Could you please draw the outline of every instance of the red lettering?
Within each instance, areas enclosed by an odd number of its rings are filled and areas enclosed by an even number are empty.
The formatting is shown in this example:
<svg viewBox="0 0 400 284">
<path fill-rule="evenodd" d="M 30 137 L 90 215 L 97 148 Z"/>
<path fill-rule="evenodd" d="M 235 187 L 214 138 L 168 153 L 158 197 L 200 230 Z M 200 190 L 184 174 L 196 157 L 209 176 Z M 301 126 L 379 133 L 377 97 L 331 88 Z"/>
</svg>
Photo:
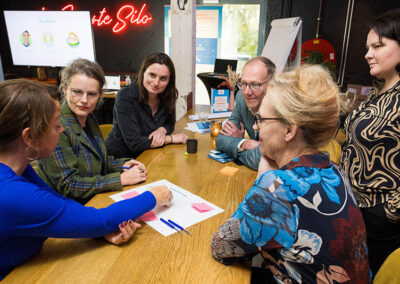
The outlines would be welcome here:
<svg viewBox="0 0 400 284">
<path fill-rule="evenodd" d="M 116 15 L 118 22 L 114 25 L 112 29 L 114 33 L 118 33 L 127 28 L 127 20 L 132 24 L 140 25 L 145 24 L 152 20 L 152 16 L 148 12 L 146 16 L 144 11 L 146 10 L 147 4 L 143 4 L 139 12 L 133 5 L 125 5 L 121 7 L 118 11 Z M 107 14 L 106 8 L 103 8 L 98 14 L 93 16 L 91 20 L 92 25 L 97 25 L 98 27 L 108 25 L 113 21 L 113 18 Z M 72 4 L 68 4 L 61 9 L 63 11 L 74 11 L 76 7 Z M 46 10 L 46 6 L 42 6 L 41 10 L 44 11 Z"/>
<path fill-rule="evenodd" d="M 103 10 L 99 12 L 99 16 L 97 17 L 94 15 L 92 18 L 92 24 L 95 25 L 93 24 L 97 23 L 97 26 L 107 25 L 111 23 L 112 22 L 112 18 L 107 14 L 106 15 L 106 10 L 104 7 Z"/>
<path fill-rule="evenodd" d="M 148 21 L 152 19 L 151 15 L 150 17 L 144 14 L 142 17 L 142 14 L 146 6 L 146 4 L 143 4 L 141 9 L 139 13 L 136 18 L 135 20 L 133 16 L 132 15 L 131 22 L 132 24 L 135 23 L 139 25 L 140 24 L 144 24 L 148 22 Z M 137 12 L 138 11 L 135 11 L 135 15 Z"/>
<path fill-rule="evenodd" d="M 70 5 L 66 5 L 66 6 L 62 8 L 62 11 L 67 11 L 65 10 L 70 9 L 70 11 L 74 11 L 75 8 L 74 7 L 72 4 L 68 4 Z"/>
<path fill-rule="evenodd" d="M 126 28 L 126 23 L 124 19 L 128 19 L 134 12 L 135 10 L 133 6 L 131 5 L 124 5 L 118 10 L 117 15 L 117 19 L 121 22 L 117 22 L 114 26 L 112 30 L 113 30 L 113 32 L 117 33 L 121 31 Z M 128 10 L 128 9 L 132 10 L 128 13 L 128 15 L 122 18 L 121 19 L 121 15 L 124 10 Z"/>
</svg>

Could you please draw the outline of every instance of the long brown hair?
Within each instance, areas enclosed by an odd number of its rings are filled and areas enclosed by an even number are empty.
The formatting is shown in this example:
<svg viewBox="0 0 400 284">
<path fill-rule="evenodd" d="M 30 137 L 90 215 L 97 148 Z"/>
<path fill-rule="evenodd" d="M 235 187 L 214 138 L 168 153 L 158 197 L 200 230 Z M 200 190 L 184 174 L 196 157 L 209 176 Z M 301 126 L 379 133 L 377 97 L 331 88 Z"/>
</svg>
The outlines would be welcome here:
<svg viewBox="0 0 400 284">
<path fill-rule="evenodd" d="M 32 138 L 36 142 L 43 136 L 47 129 L 50 121 L 55 110 L 55 105 L 53 96 L 57 92 L 51 91 L 50 87 L 39 83 L 27 80 L 15 79 L 17 80 L 8 80 L 0 84 L 0 152 L 10 151 L 15 143 L 16 139 L 21 135 L 23 130 L 28 127 L 31 128 Z"/>
<path fill-rule="evenodd" d="M 139 102 L 147 102 L 149 97 L 146 89 L 143 84 L 144 74 L 149 66 L 156 63 L 167 66 L 169 70 L 170 74 L 168 85 L 162 94 L 160 94 L 160 99 L 163 100 L 167 107 L 168 112 L 171 113 L 175 110 L 176 102 L 178 95 L 178 91 L 175 84 L 176 77 L 174 65 L 172 61 L 169 56 L 164 53 L 153 53 L 146 57 L 142 63 L 140 69 L 138 77 L 137 83 L 139 90 Z"/>
</svg>

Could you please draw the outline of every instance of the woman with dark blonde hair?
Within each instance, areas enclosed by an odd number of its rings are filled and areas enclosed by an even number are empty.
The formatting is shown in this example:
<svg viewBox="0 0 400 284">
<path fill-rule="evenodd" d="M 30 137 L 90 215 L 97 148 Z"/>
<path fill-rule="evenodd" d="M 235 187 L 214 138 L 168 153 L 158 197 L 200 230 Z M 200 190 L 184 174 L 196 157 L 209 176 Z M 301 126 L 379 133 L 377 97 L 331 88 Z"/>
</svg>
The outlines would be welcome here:
<svg viewBox="0 0 400 284">
<path fill-rule="evenodd" d="M 304 65 L 293 71 L 283 73 L 270 81 L 266 94 L 256 115 L 254 128 L 259 130 L 261 158 L 257 179 L 235 213 L 212 237 L 211 249 L 212 255 L 216 260 L 225 264 L 229 264 L 261 253 L 264 259 L 262 266 L 266 274 L 270 273 L 271 279 L 262 279 L 266 283 L 369 283 L 369 273 L 365 228 L 360 211 L 353 196 L 351 188 L 345 176 L 337 165 L 331 162 L 328 156 L 318 151 L 318 147 L 327 143 L 334 137 L 338 124 L 340 106 L 337 86 L 328 72 L 321 67 Z"/>
<path fill-rule="evenodd" d="M 57 193 L 41 180 L 30 165 L 31 160 L 46 158 L 52 154 L 63 128 L 60 122 L 61 111 L 58 101 L 53 97 L 50 89 L 38 83 L 22 80 L 10 80 L 0 83 L 0 280 L 4 278 L 12 269 L 38 253 L 47 237 L 64 238 L 83 238 L 104 236 L 107 241 L 116 244 L 127 242 L 141 225 L 132 221 L 151 210 L 157 205 L 168 205 L 172 197 L 171 191 L 164 187 L 155 188 L 134 198 L 116 203 L 102 209 L 86 207 Z"/>
<path fill-rule="evenodd" d="M 143 164 L 129 158 L 116 159 L 107 152 L 102 135 L 93 112 L 98 104 L 102 97 L 102 88 L 105 82 L 103 70 L 97 63 L 84 59 L 76 59 L 61 71 L 60 91 L 64 96 L 65 101 L 61 106 L 61 123 L 64 129 L 53 155 L 38 162 L 37 172 L 42 179 L 53 188 L 63 195 L 76 200 L 83 204 L 90 200 L 96 193 L 122 190 L 123 186 L 135 184 L 147 180 L 146 170 Z M 122 170 L 121 166 L 129 169 Z"/>
<path fill-rule="evenodd" d="M 113 128 L 106 140 L 106 144 L 108 152 L 116 157 L 131 157 L 135 158 L 147 149 L 160 147 L 167 144 L 173 144 L 186 143 L 187 137 L 185 134 L 172 134 L 175 127 L 176 118 L 175 111 L 178 94 L 175 84 L 176 77 L 175 70 L 172 60 L 165 53 L 153 53 L 145 58 L 141 65 L 138 77 L 137 83 L 134 83 L 119 91 L 115 102 L 113 114 Z"/>
</svg>

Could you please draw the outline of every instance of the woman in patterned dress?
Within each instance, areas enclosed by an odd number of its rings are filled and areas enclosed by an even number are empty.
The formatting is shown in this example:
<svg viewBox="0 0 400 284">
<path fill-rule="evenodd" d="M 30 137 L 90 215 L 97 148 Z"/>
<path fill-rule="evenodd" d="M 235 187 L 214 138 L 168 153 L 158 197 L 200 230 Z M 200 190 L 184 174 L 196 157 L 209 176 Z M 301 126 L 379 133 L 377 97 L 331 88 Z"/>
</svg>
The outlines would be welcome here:
<svg viewBox="0 0 400 284">
<path fill-rule="evenodd" d="M 400 247 L 400 112 L 400 10 L 393 10 L 377 18 L 371 26 L 366 42 L 367 52 L 365 57 L 370 67 L 370 74 L 380 79 L 379 85 L 374 88 L 369 96 L 360 106 L 348 116 L 345 122 L 346 138 L 341 159 L 341 165 L 350 179 L 352 187 L 362 212 L 367 231 L 367 238 L 371 271 L 375 274 L 389 254 Z"/>
<path fill-rule="evenodd" d="M 270 271 L 277 283 L 342 283 L 346 282 L 368 283 L 369 275 L 365 227 L 350 186 L 344 175 L 336 164 L 332 163 L 327 155 L 318 151 L 318 147 L 327 143 L 334 135 L 338 124 L 339 110 L 338 88 L 326 70 L 317 66 L 302 66 L 296 70 L 284 73 L 271 80 L 256 119 L 255 128 L 259 129 L 260 147 L 262 158 L 259 166 L 258 177 L 235 213 L 213 236 L 211 246 L 212 255 L 217 261 L 227 264 L 251 257 L 261 252 L 264 259 L 262 267 Z M 264 278 L 264 283 L 272 283 Z"/>
</svg>

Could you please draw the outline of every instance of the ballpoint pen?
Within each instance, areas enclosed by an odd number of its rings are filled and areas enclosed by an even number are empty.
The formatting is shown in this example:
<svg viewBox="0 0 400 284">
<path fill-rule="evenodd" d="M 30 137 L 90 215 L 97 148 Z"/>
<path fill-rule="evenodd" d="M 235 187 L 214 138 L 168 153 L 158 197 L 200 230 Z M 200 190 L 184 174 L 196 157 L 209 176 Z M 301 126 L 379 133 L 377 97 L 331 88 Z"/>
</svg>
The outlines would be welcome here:
<svg viewBox="0 0 400 284">
<path fill-rule="evenodd" d="M 169 224 L 170 223 L 179 229 L 187 233 L 187 234 L 191 235 L 191 233 L 176 223 L 169 219 L 168 220 Z"/>
<path fill-rule="evenodd" d="M 179 233 L 181 234 L 181 231 L 180 231 L 168 222 L 162 218 L 160 218 L 161 223 L 162 222 L 171 228 L 175 230 Z"/>
<path fill-rule="evenodd" d="M 131 169 L 131 167 L 122 166 L 119 168 L 124 169 Z"/>
</svg>

